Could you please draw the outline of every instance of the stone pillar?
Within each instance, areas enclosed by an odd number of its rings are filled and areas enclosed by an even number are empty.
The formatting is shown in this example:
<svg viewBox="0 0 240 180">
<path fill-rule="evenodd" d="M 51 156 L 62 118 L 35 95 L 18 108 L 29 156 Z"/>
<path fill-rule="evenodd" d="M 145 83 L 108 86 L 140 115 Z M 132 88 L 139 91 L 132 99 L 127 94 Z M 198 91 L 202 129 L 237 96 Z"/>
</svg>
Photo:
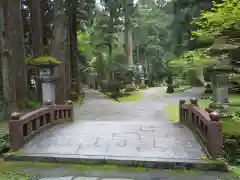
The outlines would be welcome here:
<svg viewBox="0 0 240 180">
<path fill-rule="evenodd" d="M 141 81 L 141 85 L 145 85 L 145 80 L 144 76 L 142 76 L 140 77 Z"/>
<path fill-rule="evenodd" d="M 50 101 L 54 103 L 55 101 L 55 87 L 53 82 L 43 82 L 42 85 L 42 97 L 43 103 L 47 101 Z"/>
<path fill-rule="evenodd" d="M 215 79 L 216 77 L 216 82 L 214 90 L 214 101 L 218 104 L 223 104 L 223 105 L 228 103 L 228 82 L 229 78 L 228 73 L 217 73 Z"/>
</svg>

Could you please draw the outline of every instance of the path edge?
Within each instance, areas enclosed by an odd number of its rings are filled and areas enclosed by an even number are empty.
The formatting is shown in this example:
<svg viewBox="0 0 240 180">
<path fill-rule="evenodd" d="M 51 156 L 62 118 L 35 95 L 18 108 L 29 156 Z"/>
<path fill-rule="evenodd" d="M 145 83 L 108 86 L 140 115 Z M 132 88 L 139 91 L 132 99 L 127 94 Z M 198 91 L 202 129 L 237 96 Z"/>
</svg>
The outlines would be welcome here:
<svg viewBox="0 0 240 180">
<path fill-rule="evenodd" d="M 8 153 L 4 155 L 4 161 L 19 161 L 44 162 L 55 163 L 82 164 L 91 165 L 98 164 L 105 165 L 103 164 L 110 165 L 116 165 L 134 167 L 139 167 L 157 169 L 190 170 L 213 171 L 228 172 L 228 166 L 226 162 L 218 160 L 205 160 L 187 159 L 189 160 L 183 159 L 165 159 L 161 158 L 155 159 L 148 158 L 124 157 L 98 156 L 89 156 L 79 155 L 79 157 L 74 156 L 64 157 L 64 155 L 60 156 L 47 155 L 43 154 L 21 154 L 21 152 L 14 153 Z"/>
</svg>

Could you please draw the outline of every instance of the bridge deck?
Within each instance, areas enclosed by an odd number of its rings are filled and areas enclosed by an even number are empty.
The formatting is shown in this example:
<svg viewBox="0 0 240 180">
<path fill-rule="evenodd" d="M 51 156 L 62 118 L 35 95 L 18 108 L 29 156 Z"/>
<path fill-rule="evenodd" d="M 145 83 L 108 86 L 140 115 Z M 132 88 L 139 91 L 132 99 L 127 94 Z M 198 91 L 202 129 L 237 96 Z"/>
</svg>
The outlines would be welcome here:
<svg viewBox="0 0 240 180">
<path fill-rule="evenodd" d="M 204 153 L 200 145 L 195 138 L 190 130 L 182 125 L 175 123 L 169 122 L 167 113 L 163 110 L 164 106 L 171 101 L 174 102 L 182 96 L 186 97 L 186 93 L 170 99 L 151 99 L 153 93 L 149 93 L 149 98 L 144 97 L 142 101 L 136 102 L 118 103 L 107 99 L 101 94 L 93 90 L 86 90 L 85 103 L 80 107 L 75 109 L 75 122 L 58 125 L 46 131 L 38 136 L 23 148 L 21 151 L 30 155 L 39 155 L 47 157 L 96 158 L 96 157 L 103 158 L 119 159 L 124 158 L 128 160 L 145 159 L 145 158 L 154 160 L 159 158 L 170 159 L 198 160 L 203 158 Z M 187 92 L 191 97 L 191 92 Z"/>
</svg>

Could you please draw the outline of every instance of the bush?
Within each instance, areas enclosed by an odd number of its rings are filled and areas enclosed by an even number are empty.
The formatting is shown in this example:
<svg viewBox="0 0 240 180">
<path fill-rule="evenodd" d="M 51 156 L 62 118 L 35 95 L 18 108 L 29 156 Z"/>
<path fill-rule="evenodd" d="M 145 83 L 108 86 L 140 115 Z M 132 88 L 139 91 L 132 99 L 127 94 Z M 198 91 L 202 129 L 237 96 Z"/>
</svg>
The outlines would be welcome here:
<svg viewBox="0 0 240 180">
<path fill-rule="evenodd" d="M 107 91 L 110 92 L 120 92 L 120 84 L 112 82 L 109 82 L 107 86 Z"/>
<path fill-rule="evenodd" d="M 139 87 L 139 89 L 146 89 L 147 87 L 148 86 L 144 84 L 140 84 Z"/>
<path fill-rule="evenodd" d="M 205 87 L 205 93 L 213 93 L 213 91 L 210 84 L 207 84 Z"/>
<path fill-rule="evenodd" d="M 136 91 L 136 88 L 134 87 L 129 87 L 125 89 L 124 92 L 132 92 Z"/>
<path fill-rule="evenodd" d="M 223 127 L 224 149 L 224 153 L 225 157 L 228 162 L 235 163 L 238 158 L 239 160 L 240 156 L 240 139 L 239 122 L 235 121 L 234 120 L 234 116 L 236 116 L 235 114 L 233 117 L 227 118 L 222 118 L 223 122 Z"/>
<path fill-rule="evenodd" d="M 173 93 L 174 91 L 174 87 L 172 85 L 168 85 L 166 93 Z"/>
<path fill-rule="evenodd" d="M 1 135 L 0 138 L 0 155 L 7 153 L 10 149 L 10 147 L 8 141 L 8 134 L 3 134 L 5 135 Z"/>
<path fill-rule="evenodd" d="M 123 96 L 122 93 L 118 92 L 115 92 L 111 93 L 110 97 L 114 99 L 116 99 Z"/>
<path fill-rule="evenodd" d="M 32 109 L 36 109 L 41 107 L 41 103 L 32 101 L 26 98 L 25 100 L 24 98 L 24 103 L 26 108 Z"/>
<path fill-rule="evenodd" d="M 73 101 L 78 101 L 79 99 L 79 95 L 75 92 L 71 92 L 70 95 L 70 100 Z"/>
<path fill-rule="evenodd" d="M 101 90 L 104 92 L 120 92 L 120 87 L 122 86 L 118 83 L 107 81 L 102 81 L 101 86 Z"/>
<path fill-rule="evenodd" d="M 179 88 L 180 86 L 180 84 L 179 83 L 175 83 L 171 85 L 173 88 Z"/>
</svg>

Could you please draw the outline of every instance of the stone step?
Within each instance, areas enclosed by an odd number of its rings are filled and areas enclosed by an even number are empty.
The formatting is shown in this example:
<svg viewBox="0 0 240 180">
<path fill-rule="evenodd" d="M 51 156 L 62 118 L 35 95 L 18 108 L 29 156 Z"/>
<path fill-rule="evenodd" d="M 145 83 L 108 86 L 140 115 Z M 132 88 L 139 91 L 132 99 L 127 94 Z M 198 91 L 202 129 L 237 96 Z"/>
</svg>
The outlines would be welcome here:
<svg viewBox="0 0 240 180">
<path fill-rule="evenodd" d="M 101 164 L 116 165 L 120 165 L 134 167 L 140 167 L 158 169 L 163 169 L 186 170 L 190 170 L 195 169 L 193 170 L 212 171 L 216 171 L 227 172 L 228 168 L 227 164 L 223 161 L 217 160 L 212 160 L 190 159 L 182 159 L 154 158 L 146 157 L 148 158 L 140 157 L 130 157 L 108 156 L 99 156 L 77 155 L 79 156 L 74 155 L 70 155 L 36 154 L 9 153 L 4 155 L 4 161 L 22 161 L 45 162 L 63 163 L 78 164 Z"/>
<path fill-rule="evenodd" d="M 31 176 L 33 180 L 234 180 L 238 179 L 232 174 L 223 172 L 203 171 L 190 171 L 160 170 L 146 169 L 140 168 L 138 169 L 130 167 L 124 169 L 116 167 L 107 167 L 110 169 L 105 169 L 100 167 L 92 166 L 88 166 L 88 169 L 82 169 L 76 166 L 70 165 L 63 166 L 59 165 L 54 166 L 54 165 L 50 166 L 45 164 L 46 167 L 42 166 L 42 167 L 34 165 L 32 167 L 24 168 L 24 172 Z"/>
</svg>

